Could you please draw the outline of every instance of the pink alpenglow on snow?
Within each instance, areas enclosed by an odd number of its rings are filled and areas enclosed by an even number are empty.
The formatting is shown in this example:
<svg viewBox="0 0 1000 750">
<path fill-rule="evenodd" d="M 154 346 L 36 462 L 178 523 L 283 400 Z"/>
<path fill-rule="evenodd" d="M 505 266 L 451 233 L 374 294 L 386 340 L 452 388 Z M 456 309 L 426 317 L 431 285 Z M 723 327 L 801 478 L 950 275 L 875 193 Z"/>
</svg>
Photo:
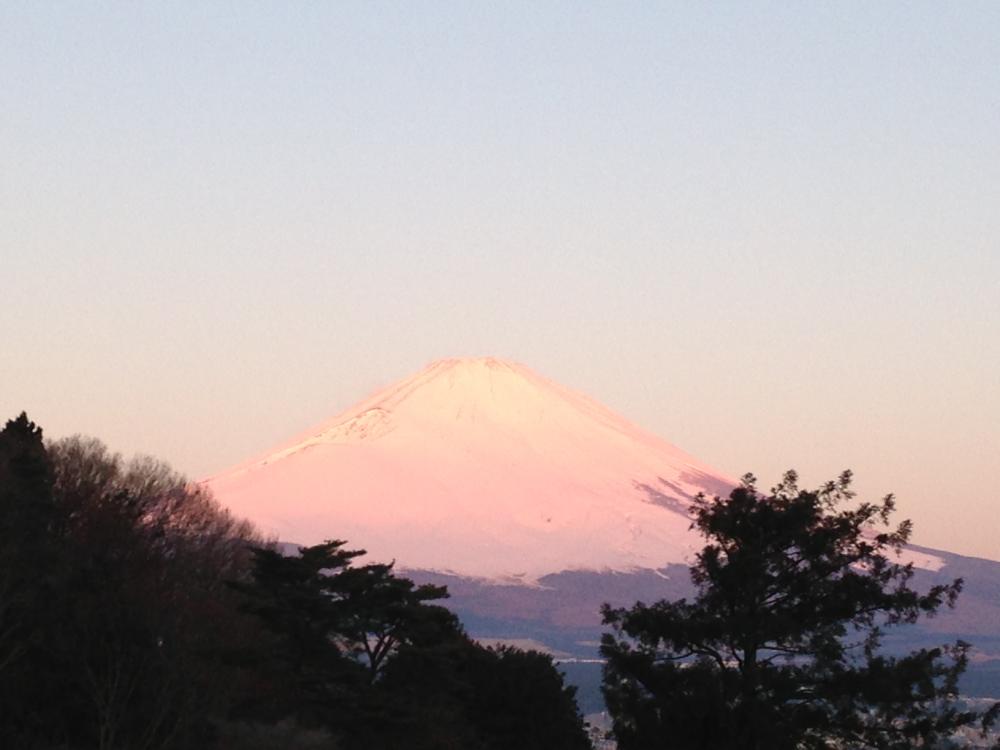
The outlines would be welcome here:
<svg viewBox="0 0 1000 750">
<path fill-rule="evenodd" d="M 345 539 L 352 547 L 367 549 L 371 560 L 396 562 L 402 570 L 425 570 L 496 581 L 533 583 L 546 574 L 576 570 L 625 572 L 687 562 L 704 541 L 691 529 L 690 503 L 698 493 L 727 495 L 735 482 L 667 442 L 643 430 L 589 398 L 542 377 L 523 365 L 492 358 L 445 359 L 382 391 L 286 445 L 206 481 L 220 501 L 282 541 L 310 545 L 329 539 Z M 937 560 L 914 560 L 920 567 L 935 567 Z"/>
<path fill-rule="evenodd" d="M 567 570 L 623 571 L 658 568 L 688 559 L 700 540 L 691 533 L 687 509 L 696 493 L 728 493 L 733 481 L 587 397 L 544 378 L 523 365 L 492 358 L 442 360 L 380 392 L 296 440 L 206 481 L 222 503 L 282 540 L 310 545 L 334 537 L 368 550 L 371 560 L 396 560 L 399 568 L 431 570 L 478 578 L 532 582 L 542 575 Z"/>
</svg>

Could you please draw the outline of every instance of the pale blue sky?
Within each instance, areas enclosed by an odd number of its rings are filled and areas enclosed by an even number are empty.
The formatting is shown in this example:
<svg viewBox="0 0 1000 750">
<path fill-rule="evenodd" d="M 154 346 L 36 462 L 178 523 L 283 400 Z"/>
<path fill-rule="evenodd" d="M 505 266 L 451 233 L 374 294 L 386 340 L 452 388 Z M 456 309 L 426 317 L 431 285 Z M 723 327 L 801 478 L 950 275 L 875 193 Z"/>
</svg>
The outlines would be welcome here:
<svg viewBox="0 0 1000 750">
<path fill-rule="evenodd" d="M 0 10 L 0 417 L 26 409 L 53 437 L 77 431 L 98 435 L 118 450 L 152 452 L 197 477 L 221 469 L 321 421 L 370 391 L 444 356 L 491 354 L 518 360 L 603 402 L 733 476 L 753 469 L 769 484 L 792 465 L 814 484 L 849 466 L 872 495 L 894 490 L 924 543 L 1000 559 L 1000 133 L 1000 3 L 212 3 L 47 3 L 6 1 Z"/>
</svg>

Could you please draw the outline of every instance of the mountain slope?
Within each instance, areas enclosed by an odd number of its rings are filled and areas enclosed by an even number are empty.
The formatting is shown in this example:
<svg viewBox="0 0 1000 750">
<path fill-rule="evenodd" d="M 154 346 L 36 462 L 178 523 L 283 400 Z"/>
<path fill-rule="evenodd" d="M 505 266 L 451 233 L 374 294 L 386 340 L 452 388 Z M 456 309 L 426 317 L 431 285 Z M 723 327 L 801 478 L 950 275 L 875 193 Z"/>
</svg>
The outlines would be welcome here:
<svg viewBox="0 0 1000 750">
<path fill-rule="evenodd" d="M 635 426 L 590 399 L 543 378 L 522 365 L 491 359 L 459 359 L 436 362 L 421 372 L 379 392 L 339 416 L 266 454 L 206 481 L 225 505 L 283 540 L 307 545 L 332 537 L 369 550 L 372 559 L 393 560 L 414 580 L 448 585 L 449 603 L 475 637 L 538 640 L 588 674 L 579 677 L 596 701 L 599 666 L 593 662 L 601 630 L 599 606 L 606 601 L 616 606 L 692 594 L 686 561 L 704 542 L 691 528 L 687 508 L 696 493 L 726 494 L 733 481 L 669 444 Z M 920 589 L 963 576 L 966 586 L 958 606 L 919 626 L 905 628 L 894 648 L 905 650 L 962 638 L 977 645 L 965 689 L 976 695 L 1000 695 L 1000 563 L 912 547 L 903 551 L 903 560 L 915 562 Z"/>
<path fill-rule="evenodd" d="M 733 482 L 670 444 L 632 424 L 592 400 L 544 378 L 520 364 L 485 358 L 443 360 L 384 390 L 292 442 L 206 481 L 222 502 L 280 538 L 306 544 L 339 537 L 368 549 L 372 559 L 396 559 L 401 568 L 431 570 L 470 577 L 533 582 L 543 575 L 568 570 L 611 570 L 654 569 L 685 560 L 696 545 L 685 510 L 696 493 L 726 493 Z"/>
</svg>

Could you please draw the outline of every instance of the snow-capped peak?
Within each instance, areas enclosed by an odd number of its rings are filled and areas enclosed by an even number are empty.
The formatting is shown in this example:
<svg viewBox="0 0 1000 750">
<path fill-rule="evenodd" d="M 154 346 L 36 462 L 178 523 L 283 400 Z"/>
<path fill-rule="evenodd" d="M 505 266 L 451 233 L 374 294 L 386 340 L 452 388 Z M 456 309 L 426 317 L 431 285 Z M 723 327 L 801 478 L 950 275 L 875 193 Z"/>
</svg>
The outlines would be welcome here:
<svg viewBox="0 0 1000 750">
<path fill-rule="evenodd" d="M 543 377 L 523 365 L 490 357 L 438 360 L 420 372 L 378 392 L 356 406 L 285 445 L 207 481 L 221 501 L 282 539 L 308 544 L 335 537 L 369 550 L 372 559 L 396 559 L 401 568 L 434 570 L 490 579 L 535 580 L 544 574 L 566 570 L 623 570 L 658 567 L 686 559 L 697 540 L 690 535 L 687 508 L 694 494 L 726 492 L 733 482 L 675 447 L 641 429 L 591 399 Z"/>
</svg>

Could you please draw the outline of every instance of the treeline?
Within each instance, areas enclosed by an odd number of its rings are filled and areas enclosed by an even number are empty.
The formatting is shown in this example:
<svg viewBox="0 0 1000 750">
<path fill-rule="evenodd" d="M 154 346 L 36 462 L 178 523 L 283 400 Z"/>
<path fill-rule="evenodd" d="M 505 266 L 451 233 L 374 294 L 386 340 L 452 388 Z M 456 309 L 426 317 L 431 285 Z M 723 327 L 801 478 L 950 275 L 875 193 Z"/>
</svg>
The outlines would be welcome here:
<svg viewBox="0 0 1000 750">
<path fill-rule="evenodd" d="M 547 655 L 508 648 L 485 649 L 468 638 L 455 616 L 437 603 L 448 594 L 442 587 L 416 586 L 386 565 L 356 563 L 360 553 L 335 540 L 288 557 L 182 477 L 154 459 L 123 460 L 96 440 L 77 437 L 46 443 L 41 430 L 23 414 L 0 430 L 0 747 L 28 750 L 215 748 L 222 750 L 333 748 L 583 749 L 589 746 L 573 693 Z"/>
<path fill-rule="evenodd" d="M 361 552 L 336 539 L 289 556 L 215 503 L 206 493 L 154 459 L 124 461 L 96 440 L 76 437 L 49 443 L 24 413 L 0 430 L 0 747 L 22 750 L 244 750 L 325 748 L 335 750 L 582 750 L 590 746 L 573 694 L 548 656 L 536 652 L 479 646 L 441 603 L 444 587 L 416 585 L 385 564 L 360 564 Z M 885 654 L 881 647 L 886 630 L 912 624 L 954 604 L 962 589 L 961 579 L 916 591 L 913 567 L 898 558 L 913 529 L 907 520 L 893 527 L 894 501 L 856 502 L 849 472 L 815 490 L 800 489 L 793 471 L 768 493 L 759 491 L 750 475 L 725 498 L 697 497 L 691 508 L 693 526 L 707 542 L 692 562 L 693 598 L 604 609 L 603 690 L 619 750 L 684 749 L 740 750 L 988 747 L 999 750 L 1000 703 L 978 711 L 959 699 L 958 682 L 969 661 L 971 644 L 960 642 L 903 654 Z"/>
</svg>

